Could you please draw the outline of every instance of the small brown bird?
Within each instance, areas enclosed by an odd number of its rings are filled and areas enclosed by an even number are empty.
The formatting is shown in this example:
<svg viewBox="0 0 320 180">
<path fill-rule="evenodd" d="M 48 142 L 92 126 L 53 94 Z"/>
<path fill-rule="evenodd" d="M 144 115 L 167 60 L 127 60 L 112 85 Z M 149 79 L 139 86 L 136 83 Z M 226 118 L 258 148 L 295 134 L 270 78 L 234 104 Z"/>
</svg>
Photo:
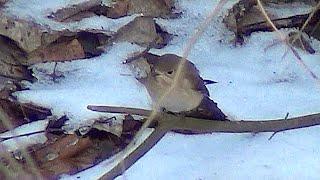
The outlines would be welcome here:
<svg viewBox="0 0 320 180">
<path fill-rule="evenodd" d="M 210 99 L 208 90 L 205 85 L 207 84 L 214 83 L 214 81 L 203 80 L 200 76 L 198 71 L 193 63 L 187 60 L 182 67 L 183 68 L 176 84 L 170 93 L 169 93 L 163 98 L 164 94 L 168 91 L 174 80 L 179 64 L 182 60 L 182 58 L 173 54 L 167 54 L 160 56 L 154 55 L 146 52 L 144 55 L 139 57 L 130 63 L 130 65 L 138 81 L 142 83 L 146 88 L 154 104 L 159 103 L 158 106 L 168 111 L 182 113 L 187 116 L 201 118 L 219 120 L 226 120 L 226 115 L 218 108 L 216 103 Z"/>
</svg>

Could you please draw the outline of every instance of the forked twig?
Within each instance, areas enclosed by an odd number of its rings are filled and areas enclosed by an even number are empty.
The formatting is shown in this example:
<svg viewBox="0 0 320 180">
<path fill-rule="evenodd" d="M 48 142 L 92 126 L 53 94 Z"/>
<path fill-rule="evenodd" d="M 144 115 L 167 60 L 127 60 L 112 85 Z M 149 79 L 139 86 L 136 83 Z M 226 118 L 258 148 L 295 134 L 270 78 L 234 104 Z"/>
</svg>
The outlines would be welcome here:
<svg viewBox="0 0 320 180">
<path fill-rule="evenodd" d="M 172 114 L 166 113 L 161 113 L 161 115 L 158 115 L 156 119 L 159 123 L 158 127 L 161 126 L 165 126 L 169 130 L 184 130 L 189 131 L 193 133 L 212 133 L 216 132 L 229 133 L 248 133 L 271 132 L 276 132 L 288 130 L 308 127 L 318 125 L 320 125 L 320 113 L 309 115 L 291 118 L 287 118 L 287 115 L 284 119 L 258 120 L 249 121 L 245 120 L 233 121 L 220 121 L 197 118 L 187 117 L 183 117 Z M 95 106 L 91 105 L 90 108 L 100 112 L 115 113 L 131 114 L 136 115 L 141 115 L 141 112 L 145 112 L 147 115 L 152 111 L 143 109 L 122 107 L 104 106 Z M 109 108 L 112 111 L 108 111 Z M 97 110 L 101 109 L 102 111 Z"/>
<path fill-rule="evenodd" d="M 147 152 L 169 131 L 185 131 L 193 133 L 211 133 L 215 132 L 232 133 L 248 133 L 271 132 L 279 132 L 288 130 L 320 125 L 320 113 L 288 119 L 287 116 L 283 119 L 273 120 L 245 121 L 218 121 L 203 119 L 177 116 L 173 114 L 163 113 L 157 116 L 158 125 L 153 133 L 148 138 L 126 157 L 123 157 L 122 161 L 105 174 L 103 175 L 102 179 L 112 179 L 123 173 L 133 164 Z M 89 109 L 101 112 L 130 114 L 139 115 L 144 115 L 148 116 L 153 111 L 142 109 L 122 107 L 104 106 L 92 106 L 88 106 Z"/>
</svg>

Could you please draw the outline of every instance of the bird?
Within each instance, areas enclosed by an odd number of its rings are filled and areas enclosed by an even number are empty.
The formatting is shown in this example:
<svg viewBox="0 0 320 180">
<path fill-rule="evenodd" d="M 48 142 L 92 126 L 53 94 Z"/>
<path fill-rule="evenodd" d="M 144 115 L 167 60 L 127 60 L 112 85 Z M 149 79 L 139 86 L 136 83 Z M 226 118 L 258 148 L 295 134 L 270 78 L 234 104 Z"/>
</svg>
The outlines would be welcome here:
<svg viewBox="0 0 320 180">
<path fill-rule="evenodd" d="M 179 113 L 189 117 L 218 120 L 227 120 L 227 116 L 220 110 L 215 102 L 209 98 L 209 92 L 205 85 L 215 83 L 217 82 L 209 80 L 204 80 L 200 77 L 199 72 L 193 63 L 188 60 L 186 60 L 183 66 L 178 80 L 172 90 L 163 97 L 173 83 L 180 63 L 183 62 L 183 58 L 173 54 L 165 54 L 161 56 L 145 52 L 142 56 L 141 54 L 135 59 L 130 61 L 130 67 L 136 79 L 144 85 L 154 105 L 157 104 L 158 110 L 164 110 L 175 113 Z"/>
</svg>

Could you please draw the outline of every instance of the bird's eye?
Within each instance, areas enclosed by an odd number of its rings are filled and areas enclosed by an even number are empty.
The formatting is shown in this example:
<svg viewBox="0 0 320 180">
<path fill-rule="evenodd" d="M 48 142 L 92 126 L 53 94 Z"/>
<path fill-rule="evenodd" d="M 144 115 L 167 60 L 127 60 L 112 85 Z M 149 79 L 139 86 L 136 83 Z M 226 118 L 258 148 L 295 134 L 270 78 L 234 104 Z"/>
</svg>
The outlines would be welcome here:
<svg viewBox="0 0 320 180">
<path fill-rule="evenodd" d="M 166 73 L 170 74 L 173 74 L 173 71 L 169 71 Z"/>
</svg>

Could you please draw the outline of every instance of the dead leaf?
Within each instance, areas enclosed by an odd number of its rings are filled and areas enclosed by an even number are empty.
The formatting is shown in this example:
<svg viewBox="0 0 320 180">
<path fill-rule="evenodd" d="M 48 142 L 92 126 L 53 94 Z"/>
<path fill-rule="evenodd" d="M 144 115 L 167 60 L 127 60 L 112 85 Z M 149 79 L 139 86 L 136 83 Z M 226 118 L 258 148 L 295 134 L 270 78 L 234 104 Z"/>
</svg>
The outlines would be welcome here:
<svg viewBox="0 0 320 180">
<path fill-rule="evenodd" d="M 171 13 L 173 3 L 168 1 L 169 0 L 125 0 L 129 3 L 128 8 L 128 14 L 133 14 L 140 13 L 144 15 L 144 16 L 159 17 L 168 17 L 172 16 L 172 11 Z"/>
<path fill-rule="evenodd" d="M 229 29 L 234 32 L 236 37 L 235 42 L 243 43 L 243 36 L 249 36 L 252 32 L 263 31 L 273 31 L 273 29 L 270 25 L 266 20 L 261 11 L 257 6 L 255 0 L 241 0 L 233 6 L 233 8 L 228 11 L 228 15 L 224 18 L 224 22 Z M 304 24 L 308 17 L 309 13 L 302 14 L 298 12 L 292 16 L 288 16 L 284 14 L 280 16 L 278 14 L 271 11 L 272 7 L 265 9 L 269 17 L 274 24 L 278 28 L 290 28 L 294 27 L 299 28 Z M 309 27 L 305 28 L 306 32 L 311 32 L 310 27 L 314 27 L 318 20 L 319 13 L 317 14 L 309 21 Z M 277 4 L 283 4 L 288 3 L 286 4 L 292 3 L 287 1 L 282 1 L 282 2 L 270 0 L 264 0 L 265 7 L 268 7 L 268 3 Z M 306 1 L 305 3 L 309 4 L 313 2 Z"/>
<path fill-rule="evenodd" d="M 4 132 L 5 131 L 10 130 L 16 127 L 33 121 L 40 120 L 47 118 L 47 117 L 52 115 L 50 110 L 45 108 L 39 107 L 29 104 L 21 104 L 17 102 L 13 102 L 6 99 L 0 99 L 0 132 Z"/>
<path fill-rule="evenodd" d="M 46 27 L 41 26 L 35 23 L 7 16 L 1 12 L 0 13 L 0 34 L 9 38 L 16 42 L 18 46 L 19 47 L 27 53 L 32 51 L 36 49 L 41 46 L 46 45 L 54 41 L 59 37 L 60 37 L 60 33 L 56 31 L 51 30 Z"/>
<path fill-rule="evenodd" d="M 105 132 L 94 130 L 89 133 L 87 137 L 81 137 L 74 135 L 67 135 L 57 136 L 48 134 L 49 140 L 46 145 L 41 149 L 37 150 L 32 153 L 34 158 L 38 165 L 41 172 L 45 177 L 49 178 L 53 178 L 64 173 L 73 174 L 80 171 L 90 167 L 107 158 L 114 154 L 120 150 L 115 144 L 112 140 L 112 138 L 117 138 Z"/>
<path fill-rule="evenodd" d="M 32 52 L 28 55 L 29 63 L 33 64 L 36 63 L 42 62 L 45 60 L 50 62 L 55 61 L 61 61 L 78 59 L 82 59 L 86 57 L 85 54 L 84 50 L 82 46 L 77 39 L 72 39 L 74 40 L 70 40 L 59 42 L 55 42 L 45 47 L 43 47 L 43 46 L 36 50 Z"/>
<path fill-rule="evenodd" d="M 53 12 L 47 17 L 53 19 L 60 22 L 67 22 L 78 21 L 84 18 L 93 16 L 96 14 L 92 12 L 91 13 L 90 9 L 101 6 L 102 1 L 100 0 L 92 0 L 88 1 L 85 1 L 81 3 L 77 4 L 75 4 L 69 7 L 65 7 L 60 9 L 55 12 Z"/>
<path fill-rule="evenodd" d="M 135 43 L 143 46 L 147 46 L 151 43 L 155 41 L 159 36 L 156 31 L 155 23 L 152 17 L 137 17 L 131 22 L 119 29 L 115 36 L 113 38 L 115 42 L 121 42 L 125 41 Z"/>
</svg>

